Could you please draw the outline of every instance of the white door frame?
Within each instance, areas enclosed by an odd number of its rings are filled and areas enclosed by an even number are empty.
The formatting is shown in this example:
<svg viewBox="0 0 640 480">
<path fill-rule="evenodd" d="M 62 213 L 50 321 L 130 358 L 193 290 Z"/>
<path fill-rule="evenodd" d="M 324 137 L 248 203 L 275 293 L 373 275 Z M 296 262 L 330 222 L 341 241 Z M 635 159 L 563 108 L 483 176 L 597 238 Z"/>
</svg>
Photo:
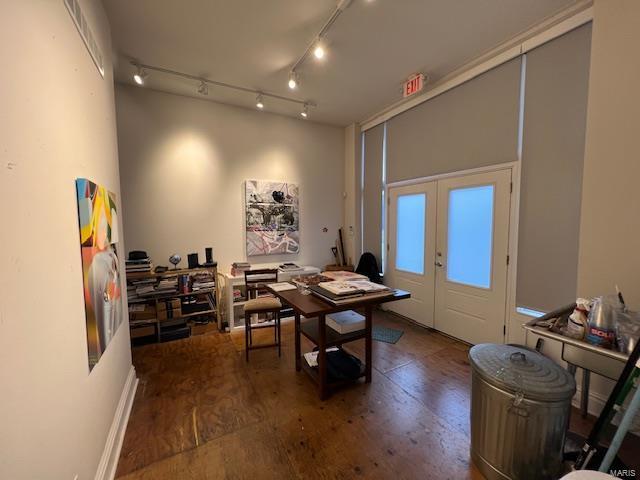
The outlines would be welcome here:
<svg viewBox="0 0 640 480">
<path fill-rule="evenodd" d="M 385 215 L 386 224 L 389 225 L 389 199 L 388 188 L 403 186 L 480 173 L 492 172 L 498 170 L 511 169 L 512 175 L 512 193 L 510 197 L 509 214 L 509 229 L 508 250 L 509 262 L 507 266 L 507 272 L 505 312 L 505 341 L 512 337 L 511 329 L 516 310 L 516 301 L 515 297 L 516 287 L 518 231 L 521 178 L 521 169 L 519 160 L 470 169 L 387 183 L 384 189 L 384 194 L 387 201 Z M 389 240 L 385 229 L 384 245 L 388 245 Z M 384 271 L 386 271 L 388 259 L 385 259 Z"/>
</svg>

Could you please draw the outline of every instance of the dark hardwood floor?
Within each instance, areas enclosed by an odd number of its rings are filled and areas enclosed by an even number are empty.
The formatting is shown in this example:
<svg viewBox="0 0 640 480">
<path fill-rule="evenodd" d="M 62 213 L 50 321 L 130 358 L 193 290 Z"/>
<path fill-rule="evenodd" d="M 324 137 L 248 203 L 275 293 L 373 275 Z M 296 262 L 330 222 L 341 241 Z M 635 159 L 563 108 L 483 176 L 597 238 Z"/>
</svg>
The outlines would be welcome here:
<svg viewBox="0 0 640 480">
<path fill-rule="evenodd" d="M 348 478 L 387 479 L 483 479 L 469 460 L 469 426 L 470 368 L 467 358 L 468 346 L 432 331 L 415 326 L 384 312 L 376 312 L 374 323 L 404 330 L 404 334 L 396 345 L 374 341 L 373 383 L 351 386 L 337 391 L 325 402 L 320 401 L 315 386 L 304 372 L 296 372 L 294 366 L 293 321 L 283 322 L 283 354 L 279 359 L 275 348 L 251 351 L 249 364 L 244 361 L 244 335 L 241 331 L 230 334 L 213 333 L 179 341 L 140 347 L 133 350 L 133 359 L 140 382 L 123 445 L 117 476 L 124 480 L 205 479 L 287 479 L 292 478 L 319 479 Z M 364 352 L 364 341 L 350 344 L 350 350 L 359 356 Z M 587 431 L 591 421 L 576 420 L 578 430 Z M 255 332 L 267 342 L 272 340 L 269 331 Z M 311 349 L 311 343 L 303 343 L 303 352 Z"/>
</svg>

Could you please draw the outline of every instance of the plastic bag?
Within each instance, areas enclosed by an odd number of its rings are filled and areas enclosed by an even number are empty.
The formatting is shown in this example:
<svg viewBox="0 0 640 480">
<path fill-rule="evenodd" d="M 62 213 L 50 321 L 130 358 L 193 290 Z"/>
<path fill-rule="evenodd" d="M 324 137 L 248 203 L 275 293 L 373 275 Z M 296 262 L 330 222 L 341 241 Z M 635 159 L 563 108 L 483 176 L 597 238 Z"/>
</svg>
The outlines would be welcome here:
<svg viewBox="0 0 640 480">
<path fill-rule="evenodd" d="M 616 335 L 616 339 L 618 350 L 623 353 L 630 354 L 635 347 L 640 337 L 640 312 L 622 311 L 615 311 Z"/>
</svg>

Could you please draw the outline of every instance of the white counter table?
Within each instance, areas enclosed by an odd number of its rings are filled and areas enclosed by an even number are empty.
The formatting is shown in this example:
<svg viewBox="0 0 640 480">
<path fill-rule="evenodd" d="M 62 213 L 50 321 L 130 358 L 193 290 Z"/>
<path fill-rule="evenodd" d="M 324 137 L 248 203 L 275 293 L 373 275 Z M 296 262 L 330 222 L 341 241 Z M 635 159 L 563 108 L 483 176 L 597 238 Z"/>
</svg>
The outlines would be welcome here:
<svg viewBox="0 0 640 480">
<path fill-rule="evenodd" d="M 239 287 L 243 289 L 244 285 L 244 275 L 234 276 L 229 272 L 224 274 L 225 280 L 225 293 L 226 313 L 225 317 L 228 319 L 229 329 L 244 327 L 242 307 L 246 302 L 246 300 L 234 301 L 234 289 Z M 321 272 L 320 268 L 309 266 L 303 266 L 300 270 L 288 271 L 279 270 L 278 281 L 288 281 L 295 276 L 303 276 L 319 274 Z M 254 268 L 275 268 L 278 266 L 268 265 L 255 265 Z"/>
</svg>

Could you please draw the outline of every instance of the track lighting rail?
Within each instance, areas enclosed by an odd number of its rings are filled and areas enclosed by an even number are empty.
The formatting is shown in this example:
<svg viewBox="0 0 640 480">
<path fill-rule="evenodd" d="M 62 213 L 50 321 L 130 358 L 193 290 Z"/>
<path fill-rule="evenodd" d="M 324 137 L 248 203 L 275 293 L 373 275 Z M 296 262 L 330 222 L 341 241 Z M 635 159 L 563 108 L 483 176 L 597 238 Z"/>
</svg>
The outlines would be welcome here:
<svg viewBox="0 0 640 480">
<path fill-rule="evenodd" d="M 304 107 L 306 105 L 313 107 L 318 106 L 313 102 L 297 99 L 246 87 L 218 81 L 207 78 L 186 73 L 162 67 L 154 66 L 134 61 L 130 62 L 133 66 L 146 71 L 153 71 L 196 81 L 200 85 L 203 83 L 242 92 L 249 93 L 255 95 L 260 95 L 264 98 L 271 98 L 300 105 Z"/>
</svg>

